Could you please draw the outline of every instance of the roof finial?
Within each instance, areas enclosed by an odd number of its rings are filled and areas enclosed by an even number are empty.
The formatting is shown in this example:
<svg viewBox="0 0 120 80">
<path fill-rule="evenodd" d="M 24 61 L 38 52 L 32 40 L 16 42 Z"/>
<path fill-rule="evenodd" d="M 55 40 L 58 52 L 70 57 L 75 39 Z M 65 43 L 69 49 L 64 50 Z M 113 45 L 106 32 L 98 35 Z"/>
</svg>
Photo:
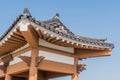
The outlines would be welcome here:
<svg viewBox="0 0 120 80">
<path fill-rule="evenodd" d="M 59 19 L 60 16 L 59 13 L 55 13 L 57 14 L 52 18 L 56 19 Z"/>
<path fill-rule="evenodd" d="M 26 16 L 31 16 L 31 15 L 28 8 L 25 8 L 23 12 L 23 15 Z"/>
</svg>

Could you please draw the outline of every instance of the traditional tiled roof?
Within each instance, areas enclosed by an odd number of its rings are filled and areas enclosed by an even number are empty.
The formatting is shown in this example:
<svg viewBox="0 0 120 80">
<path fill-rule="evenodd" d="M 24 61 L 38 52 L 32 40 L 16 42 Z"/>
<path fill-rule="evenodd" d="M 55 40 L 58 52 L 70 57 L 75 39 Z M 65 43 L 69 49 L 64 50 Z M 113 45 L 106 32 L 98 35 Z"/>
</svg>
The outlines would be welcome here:
<svg viewBox="0 0 120 80">
<path fill-rule="evenodd" d="M 54 18 L 49 20 L 44 21 L 40 21 L 43 23 L 47 26 L 49 26 L 49 28 L 56 30 L 62 33 L 65 33 L 69 35 L 73 35 L 75 34 L 71 32 L 59 19 Z"/>
<path fill-rule="evenodd" d="M 79 43 L 80 44 L 84 44 L 89 45 L 93 46 L 91 45 L 96 46 L 98 46 L 102 48 L 110 48 L 110 49 L 114 48 L 114 45 L 112 43 L 108 43 L 107 44 L 106 39 L 96 39 L 85 37 L 81 37 L 83 36 L 76 35 L 72 32 L 61 22 L 59 18 L 59 14 L 57 13 L 55 17 L 49 20 L 43 21 L 36 20 L 36 19 L 32 17 L 28 9 L 25 9 L 22 15 L 21 15 L 17 18 L 16 19 L 12 25 L 10 27 L 5 33 L 5 34 L 2 35 L 2 37 L 0 37 L 0 42 L 8 33 L 17 23 L 17 21 L 18 23 L 20 19 L 26 18 L 32 22 L 34 22 L 36 24 L 41 26 L 41 27 L 46 29 L 58 35 L 63 36 L 63 38 L 71 39 L 71 40 Z"/>
</svg>

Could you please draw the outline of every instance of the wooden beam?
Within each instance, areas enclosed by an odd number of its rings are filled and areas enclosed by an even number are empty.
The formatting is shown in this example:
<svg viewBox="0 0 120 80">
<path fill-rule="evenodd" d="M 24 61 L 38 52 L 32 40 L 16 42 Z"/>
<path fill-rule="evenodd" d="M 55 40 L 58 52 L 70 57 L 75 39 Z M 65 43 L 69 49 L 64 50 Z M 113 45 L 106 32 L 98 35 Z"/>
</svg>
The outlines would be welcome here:
<svg viewBox="0 0 120 80">
<path fill-rule="evenodd" d="M 33 26 L 29 24 L 30 25 L 25 26 L 29 29 L 27 30 L 21 30 L 21 32 L 24 37 L 31 47 L 38 47 L 38 45 L 39 37 L 38 37 L 33 29 Z"/>
<path fill-rule="evenodd" d="M 9 74 L 16 74 L 27 71 L 29 68 L 25 62 L 20 62 L 13 65 L 9 66 L 8 65 L 7 72 Z M 21 67 L 22 67 L 22 68 L 21 69 Z"/>
<path fill-rule="evenodd" d="M 81 59 L 87 58 L 96 57 L 106 56 L 110 56 L 111 54 L 111 50 L 106 50 L 108 49 L 104 50 L 93 50 L 81 49 L 77 49 L 79 48 L 75 49 L 75 52 L 78 58 Z"/>
<path fill-rule="evenodd" d="M 55 78 L 62 77 L 70 75 L 70 74 L 59 73 L 53 72 L 47 72 L 47 74 L 46 74 L 48 79 Z"/>
<path fill-rule="evenodd" d="M 47 72 L 45 71 L 38 71 L 38 80 L 48 80 Z"/>
<path fill-rule="evenodd" d="M 32 49 L 29 47 L 27 48 L 26 48 L 17 52 L 12 55 L 14 57 L 19 56 L 19 55 L 29 51 Z"/>
<path fill-rule="evenodd" d="M 5 80 L 12 80 L 12 76 L 8 74 L 7 75 L 6 73 Z"/>
<path fill-rule="evenodd" d="M 5 80 L 12 80 L 12 76 L 9 74 L 8 73 L 8 68 L 10 61 L 9 60 L 4 62 L 4 61 L 3 59 L 4 65 L 6 67 L 5 74 L 6 72 L 5 76 Z M 11 57 L 9 56 L 13 57 L 10 55 L 8 55 L 3 58 Z"/>
<path fill-rule="evenodd" d="M 23 72 L 18 74 L 14 74 L 14 76 L 19 77 L 23 77 L 28 78 L 29 76 L 29 71 L 25 71 L 27 72 Z"/>
<path fill-rule="evenodd" d="M 38 67 L 39 70 L 43 70 L 48 71 L 56 72 L 69 74 L 73 74 L 74 70 L 74 66 L 69 64 L 61 63 L 48 60 L 44 60 L 42 61 L 41 61 L 40 65 Z"/>
</svg>

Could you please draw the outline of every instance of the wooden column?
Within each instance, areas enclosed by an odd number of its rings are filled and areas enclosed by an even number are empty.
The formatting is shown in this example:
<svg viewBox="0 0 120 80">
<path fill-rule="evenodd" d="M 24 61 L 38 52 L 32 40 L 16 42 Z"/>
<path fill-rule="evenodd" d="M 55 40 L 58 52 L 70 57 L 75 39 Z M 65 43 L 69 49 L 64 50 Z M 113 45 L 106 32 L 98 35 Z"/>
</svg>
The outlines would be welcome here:
<svg viewBox="0 0 120 80">
<path fill-rule="evenodd" d="M 5 76 L 5 80 L 12 80 L 12 76 L 9 74 L 8 73 L 8 69 L 9 63 L 5 64 L 4 62 L 4 64 L 6 68 L 5 73 L 6 73 Z"/>
<path fill-rule="evenodd" d="M 78 63 L 78 59 L 75 54 L 74 61 L 74 74 L 72 76 L 72 80 L 79 80 L 78 76 L 77 67 Z"/>
<path fill-rule="evenodd" d="M 12 76 L 8 74 L 5 75 L 5 80 L 12 80 Z"/>
<path fill-rule="evenodd" d="M 38 56 L 38 50 L 34 48 L 33 50 L 32 48 L 31 59 L 31 63 L 29 73 L 29 80 L 37 80 L 38 76 L 38 71 L 36 65 L 36 59 Z"/>
</svg>

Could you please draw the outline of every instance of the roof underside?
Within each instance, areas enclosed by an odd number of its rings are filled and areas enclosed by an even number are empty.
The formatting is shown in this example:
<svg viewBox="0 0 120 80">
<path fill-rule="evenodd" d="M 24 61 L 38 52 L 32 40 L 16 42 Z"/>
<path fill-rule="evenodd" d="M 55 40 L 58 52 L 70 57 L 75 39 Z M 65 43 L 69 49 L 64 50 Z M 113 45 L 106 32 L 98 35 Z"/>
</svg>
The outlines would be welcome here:
<svg viewBox="0 0 120 80">
<path fill-rule="evenodd" d="M 21 33 L 19 26 L 16 25 L 19 23 L 21 22 L 19 21 L 26 20 L 30 22 L 32 26 L 31 30 L 37 34 L 39 38 L 43 39 L 48 42 L 58 45 L 69 47 L 79 48 L 90 49 L 94 49 L 92 50 L 96 49 L 100 50 L 101 48 L 101 50 L 106 49 L 110 49 L 114 48 L 114 45 L 110 43 L 106 43 L 104 39 L 96 39 L 85 37 L 80 36 L 76 35 L 73 33 L 68 29 L 67 28 L 59 19 L 59 16 L 57 15 L 53 18 L 49 20 L 43 21 L 38 21 L 30 15 L 29 10 L 27 9 L 25 9 L 23 14 L 19 16 L 5 33 L 6 34 L 3 34 L 0 38 L 0 55 L 2 55 L 10 52 L 23 46 L 27 43 L 25 39 Z"/>
</svg>

